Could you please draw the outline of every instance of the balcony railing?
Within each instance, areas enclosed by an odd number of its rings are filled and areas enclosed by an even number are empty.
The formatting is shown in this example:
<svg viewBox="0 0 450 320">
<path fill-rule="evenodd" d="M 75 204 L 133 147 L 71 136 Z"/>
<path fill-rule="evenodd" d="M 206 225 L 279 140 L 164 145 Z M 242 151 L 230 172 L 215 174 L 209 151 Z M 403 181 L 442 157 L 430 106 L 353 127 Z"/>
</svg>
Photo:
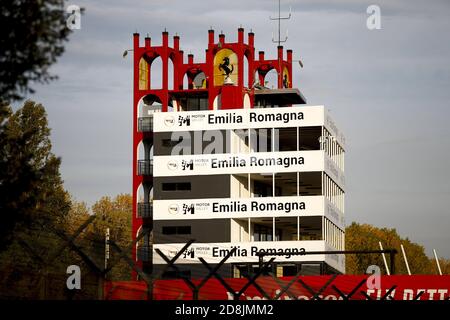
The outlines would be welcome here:
<svg viewBox="0 0 450 320">
<path fill-rule="evenodd" d="M 137 255 L 137 260 L 145 262 L 150 261 L 150 246 L 139 246 L 137 249 L 136 253 Z"/>
<path fill-rule="evenodd" d="M 141 132 L 152 132 L 153 130 L 153 117 L 151 116 L 147 117 L 139 117 L 138 120 L 138 131 Z"/>
<path fill-rule="evenodd" d="M 152 216 L 153 211 L 153 207 L 151 203 L 145 202 L 140 202 L 139 204 L 138 202 L 137 214 L 139 218 L 151 218 Z"/>
<path fill-rule="evenodd" d="M 138 163 L 138 175 L 152 175 L 153 173 L 153 161 L 151 160 L 139 160 Z"/>
</svg>

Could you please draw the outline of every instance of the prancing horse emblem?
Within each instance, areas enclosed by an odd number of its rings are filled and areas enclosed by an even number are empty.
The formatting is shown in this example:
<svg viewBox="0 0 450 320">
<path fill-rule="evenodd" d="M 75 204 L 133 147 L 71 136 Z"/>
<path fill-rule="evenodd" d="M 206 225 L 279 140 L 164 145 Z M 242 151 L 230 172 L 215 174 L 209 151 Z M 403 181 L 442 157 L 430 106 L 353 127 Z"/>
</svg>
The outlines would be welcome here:
<svg viewBox="0 0 450 320">
<path fill-rule="evenodd" d="M 230 74 L 233 72 L 234 68 L 234 67 L 232 64 L 230 69 L 230 62 L 229 57 L 224 57 L 223 62 L 218 66 L 219 70 L 223 71 L 226 79 L 229 78 Z"/>
</svg>

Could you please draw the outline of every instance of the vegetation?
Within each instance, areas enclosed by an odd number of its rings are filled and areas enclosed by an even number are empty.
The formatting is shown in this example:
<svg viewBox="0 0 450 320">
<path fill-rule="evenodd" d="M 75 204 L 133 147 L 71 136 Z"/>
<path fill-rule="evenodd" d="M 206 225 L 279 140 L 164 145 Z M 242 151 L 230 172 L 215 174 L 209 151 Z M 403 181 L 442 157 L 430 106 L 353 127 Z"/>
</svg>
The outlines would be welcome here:
<svg viewBox="0 0 450 320">
<path fill-rule="evenodd" d="M 14 113 L 9 106 L 2 106 L 0 110 L 0 210 L 2 221 L 0 225 L 0 298 L 97 298 L 100 275 L 93 270 L 67 240 L 94 214 L 96 219 L 85 228 L 73 242 L 101 271 L 104 267 L 105 251 L 105 230 L 109 227 L 111 231 L 110 239 L 115 241 L 121 248 L 128 248 L 131 241 L 131 195 L 119 195 L 115 198 L 103 197 L 90 208 L 85 203 L 74 201 L 64 188 L 59 169 L 61 160 L 51 152 L 50 132 L 44 107 L 31 101 L 26 101 L 23 106 Z M 74 292 L 66 291 L 66 267 L 74 264 L 80 266 L 83 271 L 83 289 L 74 297 Z M 110 263 L 114 266 L 106 277 L 113 280 L 130 280 L 131 271 L 124 261 L 119 259 L 115 252 L 111 251 Z"/>
<path fill-rule="evenodd" d="M 0 1 L 0 15 L 2 23 L 0 30 L 0 101 L 9 102 L 22 99 L 24 94 L 33 92 L 29 82 L 47 83 L 57 77 L 49 73 L 49 68 L 64 51 L 63 42 L 67 41 L 70 30 L 66 25 L 66 18 L 64 8 L 65 0 L 30 1 L 26 0 Z"/>
<path fill-rule="evenodd" d="M 395 229 L 379 228 L 366 224 L 358 224 L 354 222 L 346 228 L 346 250 L 375 250 L 379 249 L 379 241 L 381 241 L 384 249 L 396 249 L 398 252 L 395 262 L 395 274 L 408 274 L 402 254 L 400 245 L 403 244 L 412 274 L 437 274 L 437 268 L 434 260 L 430 259 L 426 256 L 424 247 L 413 242 L 407 238 L 403 238 L 399 236 Z M 362 254 L 360 255 L 348 255 L 346 259 L 346 273 L 351 274 L 364 274 L 368 266 L 373 265 L 379 266 L 384 273 L 385 271 L 384 263 L 380 254 Z M 448 272 L 448 262 L 442 259 L 442 263 Z M 386 258 L 389 264 L 389 254 Z"/>
</svg>

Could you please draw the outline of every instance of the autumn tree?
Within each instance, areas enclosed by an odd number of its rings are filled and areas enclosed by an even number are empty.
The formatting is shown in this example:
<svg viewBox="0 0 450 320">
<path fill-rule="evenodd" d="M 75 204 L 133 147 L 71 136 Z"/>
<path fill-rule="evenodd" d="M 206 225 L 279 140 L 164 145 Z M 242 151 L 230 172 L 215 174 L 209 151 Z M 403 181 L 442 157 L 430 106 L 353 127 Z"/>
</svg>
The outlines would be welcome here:
<svg viewBox="0 0 450 320">
<path fill-rule="evenodd" d="M 129 247 L 132 240 L 131 235 L 132 201 L 131 195 L 127 194 L 120 194 L 113 198 L 107 197 L 103 197 L 92 206 L 92 213 L 96 215 L 96 218 L 89 230 L 92 241 L 92 249 L 94 254 L 104 259 L 104 249 L 106 228 L 109 228 L 110 235 L 110 239 L 114 241 L 126 254 L 130 254 Z M 111 248 L 109 264 L 114 266 L 108 276 L 109 279 L 120 280 L 130 279 L 131 274 L 131 270 L 127 263 L 123 260 L 117 252 Z"/>
<path fill-rule="evenodd" d="M 395 262 L 395 274 L 407 274 L 407 270 L 401 252 L 401 243 L 404 246 L 412 274 L 428 274 L 433 273 L 433 270 L 430 259 L 426 256 L 424 247 L 413 242 L 407 238 L 401 238 L 395 229 L 383 228 L 379 228 L 366 224 L 359 224 L 354 222 L 346 228 L 346 250 L 378 250 L 380 240 L 384 249 L 396 249 L 398 252 Z M 380 267 L 383 273 L 386 273 L 381 254 L 360 254 L 356 255 L 347 255 L 346 260 L 346 274 L 364 274 L 370 265 L 376 265 Z M 389 254 L 386 257 L 389 266 Z"/>
</svg>

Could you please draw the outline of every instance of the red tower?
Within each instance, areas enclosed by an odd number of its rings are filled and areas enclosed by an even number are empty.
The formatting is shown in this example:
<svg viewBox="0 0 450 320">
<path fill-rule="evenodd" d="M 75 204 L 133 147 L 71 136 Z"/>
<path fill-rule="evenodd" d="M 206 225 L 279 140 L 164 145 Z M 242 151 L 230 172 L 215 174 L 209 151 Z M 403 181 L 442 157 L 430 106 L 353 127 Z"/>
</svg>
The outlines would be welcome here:
<svg viewBox="0 0 450 320">
<path fill-rule="evenodd" d="M 188 54 L 186 63 L 179 43 L 180 39 L 177 35 L 173 37 L 173 46 L 169 47 L 169 34 L 165 30 L 162 34 L 162 46 L 152 46 L 150 37 L 146 37 L 144 46 L 140 46 L 139 33 L 134 33 L 134 90 L 133 113 L 133 216 L 132 226 L 133 240 L 143 233 L 133 250 L 133 259 L 136 259 L 145 272 L 151 272 L 152 237 L 152 190 L 153 170 L 151 153 L 153 144 L 153 119 L 150 112 L 177 112 L 197 110 L 209 110 L 247 108 L 258 106 L 305 103 L 305 100 L 297 89 L 292 89 L 292 50 L 287 50 L 285 60 L 282 46 L 277 47 L 277 59 L 265 60 L 264 51 L 260 51 L 256 60 L 254 45 L 254 33 L 248 33 L 248 42 L 244 43 L 244 29 L 239 27 L 237 43 L 226 43 L 224 34 L 220 34 L 216 42 L 214 30 L 208 30 L 208 45 L 205 62 L 194 62 L 193 54 Z M 162 89 L 153 89 L 151 81 L 152 63 L 158 58 L 162 60 Z M 264 88 L 266 74 L 273 69 L 277 72 L 277 89 Z M 169 79 L 169 63 L 173 63 L 173 78 Z M 187 76 L 187 86 L 182 85 L 184 77 Z M 169 81 L 173 81 L 173 89 L 169 89 Z"/>
</svg>

